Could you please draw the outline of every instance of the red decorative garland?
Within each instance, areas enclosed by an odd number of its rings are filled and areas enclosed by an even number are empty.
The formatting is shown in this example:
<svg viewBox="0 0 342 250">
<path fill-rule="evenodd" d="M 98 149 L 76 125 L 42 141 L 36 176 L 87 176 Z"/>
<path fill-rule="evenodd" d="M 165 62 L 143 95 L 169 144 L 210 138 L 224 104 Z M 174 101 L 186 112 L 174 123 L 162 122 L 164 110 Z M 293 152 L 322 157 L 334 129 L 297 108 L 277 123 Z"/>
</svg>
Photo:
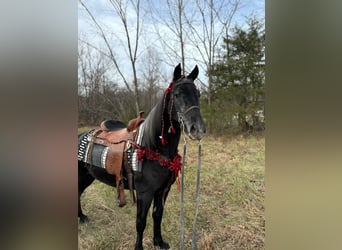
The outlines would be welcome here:
<svg viewBox="0 0 342 250">
<path fill-rule="evenodd" d="M 155 151 L 142 147 L 137 150 L 137 153 L 138 161 L 142 162 L 145 159 L 156 161 L 158 161 L 161 166 L 167 166 L 170 171 L 173 172 L 174 178 L 177 178 L 182 167 L 182 165 L 181 161 L 182 157 L 178 154 L 172 159 L 169 159 L 160 154 L 159 152 Z"/>
</svg>

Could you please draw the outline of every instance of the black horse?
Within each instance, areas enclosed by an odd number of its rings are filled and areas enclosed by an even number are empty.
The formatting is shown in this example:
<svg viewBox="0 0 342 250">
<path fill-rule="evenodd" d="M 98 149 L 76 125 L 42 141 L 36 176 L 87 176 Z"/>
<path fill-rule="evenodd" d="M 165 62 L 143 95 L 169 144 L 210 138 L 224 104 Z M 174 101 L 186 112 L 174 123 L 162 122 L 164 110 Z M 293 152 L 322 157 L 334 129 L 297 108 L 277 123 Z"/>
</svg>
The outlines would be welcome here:
<svg viewBox="0 0 342 250">
<path fill-rule="evenodd" d="M 161 234 L 161 224 L 164 208 L 164 204 L 171 186 L 176 180 L 181 165 L 180 160 L 181 158 L 178 153 L 178 146 L 181 133 L 183 129 L 190 138 L 196 140 L 200 140 L 205 132 L 205 125 L 201 116 L 199 104 L 199 93 L 193 81 L 197 78 L 199 72 L 197 65 L 187 77 L 181 75 L 181 68 L 180 64 L 174 68 L 173 80 L 169 86 L 165 91 L 164 95 L 148 115 L 143 123 L 140 146 L 138 152 L 140 160 L 142 160 L 141 171 L 134 171 L 134 187 L 136 191 L 137 199 L 137 205 L 136 228 L 137 233 L 135 249 L 143 249 L 142 243 L 144 230 L 146 226 L 146 220 L 147 214 L 153 199 L 153 211 L 152 215 L 154 223 L 154 245 L 158 246 L 162 249 L 170 249 L 169 244 L 164 241 Z M 115 186 L 115 178 L 111 175 L 107 174 L 104 169 L 96 167 L 86 167 L 84 162 L 78 161 L 79 194 L 78 205 L 79 206 L 78 215 L 82 222 L 88 219 L 82 212 L 80 202 L 80 197 L 84 190 L 92 183 L 95 178 L 111 186 Z"/>
</svg>

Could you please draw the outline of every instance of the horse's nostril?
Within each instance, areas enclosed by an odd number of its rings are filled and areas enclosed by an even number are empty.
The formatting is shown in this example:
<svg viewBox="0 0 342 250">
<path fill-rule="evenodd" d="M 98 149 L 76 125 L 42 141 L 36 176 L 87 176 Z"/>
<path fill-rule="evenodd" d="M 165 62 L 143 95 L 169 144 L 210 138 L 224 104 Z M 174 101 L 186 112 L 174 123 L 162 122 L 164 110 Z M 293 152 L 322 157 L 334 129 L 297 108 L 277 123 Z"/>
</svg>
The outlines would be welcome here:
<svg viewBox="0 0 342 250">
<path fill-rule="evenodd" d="M 192 134 L 196 132 L 196 128 L 195 125 L 192 125 L 190 128 L 190 134 Z"/>
</svg>

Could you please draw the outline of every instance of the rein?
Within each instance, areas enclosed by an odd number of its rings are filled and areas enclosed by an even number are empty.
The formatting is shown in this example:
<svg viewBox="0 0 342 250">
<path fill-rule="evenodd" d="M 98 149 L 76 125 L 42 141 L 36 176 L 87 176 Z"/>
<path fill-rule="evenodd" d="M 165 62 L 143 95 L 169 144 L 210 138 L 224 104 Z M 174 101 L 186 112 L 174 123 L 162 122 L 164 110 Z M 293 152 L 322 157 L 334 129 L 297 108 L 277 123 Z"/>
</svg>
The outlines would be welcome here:
<svg viewBox="0 0 342 250">
<path fill-rule="evenodd" d="M 195 249 L 197 250 L 197 240 L 196 227 L 198 212 L 199 208 L 199 204 L 200 198 L 199 200 L 200 184 L 200 175 L 201 157 L 201 141 L 200 139 L 198 146 L 198 162 L 197 171 L 196 190 L 196 200 L 195 215 L 193 225 L 193 233 L 192 237 L 193 249 Z"/>
<path fill-rule="evenodd" d="M 181 231 L 180 248 L 182 250 L 184 250 L 184 170 L 185 166 L 186 148 L 186 144 L 187 144 L 185 135 L 183 119 L 182 121 L 181 116 L 179 116 L 180 118 L 180 122 L 183 128 L 183 136 L 184 140 L 183 149 L 182 163 L 181 174 L 181 190 L 180 201 L 181 205 L 180 216 L 180 224 L 181 226 L 180 231 Z M 196 200 L 195 213 L 193 225 L 192 242 L 192 248 L 193 250 L 197 250 L 197 236 L 196 229 L 197 219 L 199 208 L 199 204 L 200 198 L 199 200 L 200 188 L 200 177 L 201 155 L 201 140 L 199 140 L 198 149 L 198 164 L 197 169 L 196 190 Z M 192 106 L 183 113 L 184 114 L 190 110 L 197 107 L 198 106 Z"/>
<path fill-rule="evenodd" d="M 184 139 L 183 150 L 182 162 L 181 175 L 181 188 L 180 203 L 181 207 L 180 214 L 180 223 L 181 227 L 180 230 L 181 232 L 180 247 L 181 250 L 184 250 L 184 171 L 185 165 L 186 147 L 186 140 L 184 130 L 184 125 L 182 120 L 181 119 L 183 130 L 183 135 Z"/>
</svg>

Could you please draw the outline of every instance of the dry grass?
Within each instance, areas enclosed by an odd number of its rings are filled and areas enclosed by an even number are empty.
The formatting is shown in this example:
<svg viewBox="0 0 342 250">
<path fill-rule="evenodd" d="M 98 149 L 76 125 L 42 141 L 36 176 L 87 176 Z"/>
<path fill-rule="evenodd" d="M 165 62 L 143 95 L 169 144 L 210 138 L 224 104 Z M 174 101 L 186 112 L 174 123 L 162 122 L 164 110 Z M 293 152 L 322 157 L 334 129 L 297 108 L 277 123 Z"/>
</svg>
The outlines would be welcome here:
<svg viewBox="0 0 342 250">
<path fill-rule="evenodd" d="M 200 194 L 200 205 L 197 223 L 198 243 L 199 249 L 207 250 L 216 249 L 245 249 L 265 249 L 264 243 L 265 233 L 264 201 L 265 195 L 264 172 L 264 160 L 265 144 L 263 136 L 238 137 L 234 138 L 214 138 L 207 135 L 202 141 L 201 189 Z M 85 192 L 82 199 L 84 213 L 88 215 L 90 221 L 85 224 L 79 224 L 78 231 L 79 249 L 133 249 L 135 241 L 135 207 L 129 203 L 123 209 L 116 206 L 114 189 L 96 180 Z M 197 143 L 188 141 L 185 171 L 185 241 L 186 249 L 191 249 L 192 225 L 194 217 L 197 162 Z M 180 226 L 179 217 L 180 211 L 179 194 L 175 184 L 171 190 L 166 205 L 162 225 L 164 239 L 170 243 L 172 249 L 179 249 L 180 235 Z M 152 240 L 153 236 L 151 210 L 147 220 L 147 225 L 144 235 L 144 249 L 154 249 Z M 178 149 L 182 153 L 182 140 Z M 130 198 L 127 192 L 125 197 Z"/>
</svg>

